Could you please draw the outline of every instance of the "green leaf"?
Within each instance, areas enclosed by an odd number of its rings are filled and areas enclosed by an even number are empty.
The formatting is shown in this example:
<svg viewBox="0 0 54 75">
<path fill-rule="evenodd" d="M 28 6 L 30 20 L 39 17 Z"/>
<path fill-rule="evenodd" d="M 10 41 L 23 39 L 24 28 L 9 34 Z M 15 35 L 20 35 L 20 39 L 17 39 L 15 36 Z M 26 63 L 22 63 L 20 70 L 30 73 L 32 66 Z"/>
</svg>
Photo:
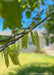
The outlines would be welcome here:
<svg viewBox="0 0 54 75">
<path fill-rule="evenodd" d="M 16 49 L 18 56 L 20 52 L 20 43 L 19 40 L 16 48 Z"/>
<path fill-rule="evenodd" d="M 22 18 L 22 11 L 25 10 L 21 7 L 20 6 L 20 2 L 19 4 L 17 0 L 16 1 L 14 0 L 13 2 L 9 1 L 5 2 L 7 1 L 2 2 L 4 1 L 1 2 L 3 10 L 2 8 L 1 13 L 1 17 L 5 19 L 4 21 L 5 21 L 3 25 L 3 29 L 6 29 L 7 27 L 11 29 L 21 28 L 22 26 L 21 20 Z"/>
<path fill-rule="evenodd" d="M 36 6 L 36 2 L 34 2 L 32 7 L 35 7 Z"/>
<path fill-rule="evenodd" d="M 8 47 L 7 49 L 10 57 L 12 61 L 13 64 L 18 65 L 19 65 L 18 55 L 16 51 Z"/>
<path fill-rule="evenodd" d="M 22 8 L 25 8 L 25 5 L 23 5 Z"/>
<path fill-rule="evenodd" d="M 42 4 L 45 5 L 44 0 L 41 0 Z"/>
<path fill-rule="evenodd" d="M 39 36 L 37 31 L 34 32 L 35 38 L 35 43 L 38 49 L 40 49 L 39 42 Z"/>
<path fill-rule="evenodd" d="M 28 38 L 28 34 L 26 34 L 26 35 L 22 37 L 22 48 L 25 48 L 26 50 L 27 46 Z"/>
<path fill-rule="evenodd" d="M 31 30 L 30 34 L 31 34 L 32 41 L 35 47 L 36 45 L 38 49 L 40 49 L 39 42 L 39 37 L 37 31 L 33 32 Z"/>
<path fill-rule="evenodd" d="M 33 44 L 36 45 L 35 42 L 35 36 L 32 31 L 30 32 Z"/>
<path fill-rule="evenodd" d="M 9 61 L 8 54 L 8 50 L 6 49 L 3 51 L 4 55 L 5 63 L 8 68 L 9 65 Z"/>
<path fill-rule="evenodd" d="M 31 11 L 26 11 L 26 16 L 27 18 L 31 18 Z"/>
<path fill-rule="evenodd" d="M 3 58 L 3 50 L 1 53 L 1 57 Z"/>
<path fill-rule="evenodd" d="M 19 4 L 21 1 L 22 0 L 18 0 Z"/>
<path fill-rule="evenodd" d="M 36 22 L 32 22 L 31 27 L 32 25 L 32 27 L 36 25 Z"/>
</svg>

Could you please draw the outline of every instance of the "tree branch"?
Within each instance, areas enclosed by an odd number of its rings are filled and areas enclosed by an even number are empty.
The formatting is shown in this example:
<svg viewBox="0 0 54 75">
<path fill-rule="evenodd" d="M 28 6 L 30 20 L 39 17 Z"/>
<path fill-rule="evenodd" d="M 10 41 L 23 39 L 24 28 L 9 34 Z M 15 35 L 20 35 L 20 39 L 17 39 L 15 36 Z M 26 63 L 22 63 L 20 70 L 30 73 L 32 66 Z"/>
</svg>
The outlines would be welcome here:
<svg viewBox="0 0 54 75">
<path fill-rule="evenodd" d="M 0 40 L 0 42 L 8 41 L 9 40 L 19 35 L 24 34 L 24 32 L 19 33 L 15 34 L 14 33 L 18 31 L 17 30 L 15 31 L 14 32 L 11 36 L 5 39 Z M 27 27 L 29 28 L 20 28 L 25 30 L 27 29 L 30 29 L 32 27 Z"/>
<path fill-rule="evenodd" d="M 30 29 L 28 29 L 30 30 L 26 32 L 20 36 L 14 39 L 9 41 L 9 42 L 4 45 L 3 46 L 0 50 L 0 52 L 7 48 L 9 45 L 14 44 L 14 43 L 25 35 L 29 33 L 31 31 L 42 23 L 49 17 L 53 14 L 54 14 L 54 12 L 51 13 L 45 18 L 36 25 Z"/>
<path fill-rule="evenodd" d="M 24 32 L 20 32 L 22 33 L 13 34 L 9 37 L 5 39 L 1 40 L 0 41 L 1 42 L 7 41 L 19 35 L 24 34 Z"/>
</svg>

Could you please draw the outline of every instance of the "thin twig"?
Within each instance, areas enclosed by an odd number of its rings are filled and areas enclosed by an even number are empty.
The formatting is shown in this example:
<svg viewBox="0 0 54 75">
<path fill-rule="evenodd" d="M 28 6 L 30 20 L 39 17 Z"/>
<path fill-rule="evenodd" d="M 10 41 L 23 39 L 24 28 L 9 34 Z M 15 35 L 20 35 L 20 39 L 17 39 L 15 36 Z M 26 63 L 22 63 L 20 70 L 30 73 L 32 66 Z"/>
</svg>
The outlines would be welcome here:
<svg viewBox="0 0 54 75">
<path fill-rule="evenodd" d="M 8 41 L 9 40 L 19 35 L 24 34 L 24 31 L 20 33 L 15 34 L 13 34 L 19 30 L 15 30 L 17 31 L 13 31 L 15 32 L 9 37 L 5 39 L 0 40 L 0 42 Z M 20 28 L 25 30 L 27 29 L 30 29 L 32 27 L 27 27 L 29 28 Z"/>
<path fill-rule="evenodd" d="M 24 32 L 20 32 L 22 33 L 13 34 L 9 37 L 5 39 L 0 40 L 0 42 L 2 42 L 7 41 L 15 37 L 16 36 L 23 34 L 24 34 Z"/>
</svg>

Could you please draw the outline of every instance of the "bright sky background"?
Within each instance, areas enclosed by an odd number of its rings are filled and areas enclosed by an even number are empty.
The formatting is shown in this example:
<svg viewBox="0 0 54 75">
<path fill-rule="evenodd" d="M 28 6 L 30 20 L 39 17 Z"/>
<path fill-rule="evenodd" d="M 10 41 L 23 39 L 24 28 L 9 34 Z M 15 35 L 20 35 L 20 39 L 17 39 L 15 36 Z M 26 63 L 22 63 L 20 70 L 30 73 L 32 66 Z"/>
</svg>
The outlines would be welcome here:
<svg viewBox="0 0 54 75">
<path fill-rule="evenodd" d="M 21 21 L 25 20 L 25 24 L 24 22 L 23 26 L 26 27 L 26 23 L 29 24 L 31 24 L 32 19 L 35 15 L 33 11 L 32 14 L 32 15 L 30 19 L 27 19 L 25 15 L 27 15 L 24 13 L 28 10 L 25 10 L 22 15 L 23 15 L 23 20 Z M 3 25 L 3 23 L 4 19 L 2 18 L 0 18 L 0 31 L 2 31 Z M 10 29 L 8 28 L 4 31 L 10 31 Z M 38 29 L 38 28 L 39 27 L 35 28 Z M 45 27 L 41 28 L 44 29 L 44 28 Z M 45 16 L 44 14 L 43 16 Z M 42 18 L 43 18 L 43 17 L 42 16 Z"/>
<path fill-rule="evenodd" d="M 31 23 L 32 17 L 36 16 L 35 15 L 33 11 L 32 14 L 32 15 L 30 19 L 26 19 L 25 12 L 28 10 L 25 10 L 22 15 L 24 16 L 23 19 L 24 21 L 25 19 L 26 23 Z M 4 19 L 2 18 L 0 18 L 0 31 L 2 31 L 3 23 Z M 53 4 L 52 0 L 47 0 L 49 4 L 53 5 L 51 4 Z M 45 9 L 47 6 L 46 7 L 40 6 L 42 9 Z M 4 31 L 10 31 L 10 29 L 8 28 Z M 45 17 L 45 14 L 43 14 L 42 19 Z M 24 23 L 24 28 L 26 26 Z M 34 12 L 36 10 L 35 8 Z M 38 28 L 39 27 L 35 28 L 38 29 Z M 45 27 L 41 28 L 44 29 L 44 28 Z"/>
<path fill-rule="evenodd" d="M 0 31 L 2 31 L 3 25 L 3 23 L 4 19 L 2 18 L 0 18 Z M 4 31 L 10 31 L 10 29 L 8 28 Z"/>
</svg>

